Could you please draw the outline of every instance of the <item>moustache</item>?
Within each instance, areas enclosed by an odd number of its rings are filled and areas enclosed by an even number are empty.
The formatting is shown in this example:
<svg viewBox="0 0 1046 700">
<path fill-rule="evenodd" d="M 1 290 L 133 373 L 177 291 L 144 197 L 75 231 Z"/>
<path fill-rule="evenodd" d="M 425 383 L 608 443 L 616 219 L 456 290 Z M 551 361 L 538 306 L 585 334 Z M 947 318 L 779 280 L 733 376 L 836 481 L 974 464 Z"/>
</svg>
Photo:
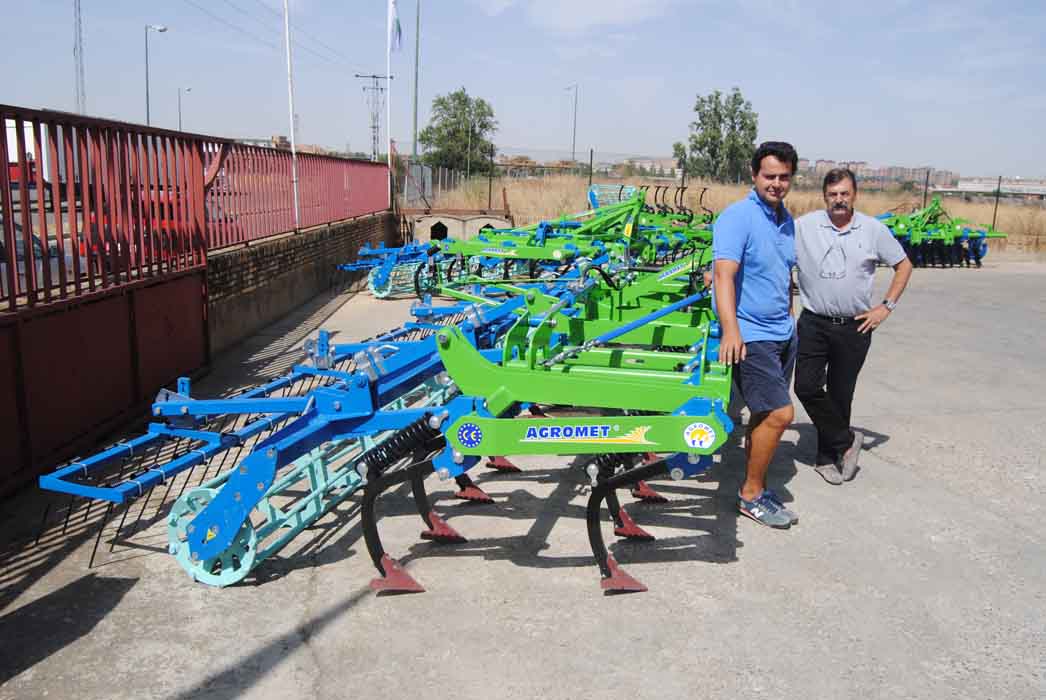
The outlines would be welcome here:
<svg viewBox="0 0 1046 700">
<path fill-rule="evenodd" d="M 844 203 L 836 203 L 832 205 L 832 209 L 838 209 L 847 210 L 850 208 L 848 204 Z"/>
</svg>

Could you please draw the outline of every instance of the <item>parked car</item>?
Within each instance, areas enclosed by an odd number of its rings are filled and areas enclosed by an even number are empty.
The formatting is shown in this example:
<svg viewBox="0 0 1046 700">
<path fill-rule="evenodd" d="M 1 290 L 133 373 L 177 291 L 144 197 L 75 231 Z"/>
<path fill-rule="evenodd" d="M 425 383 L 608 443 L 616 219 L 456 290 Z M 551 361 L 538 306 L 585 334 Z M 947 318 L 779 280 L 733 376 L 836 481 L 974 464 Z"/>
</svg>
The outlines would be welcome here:
<svg viewBox="0 0 1046 700">
<path fill-rule="evenodd" d="M 46 256 L 41 238 L 33 233 L 32 244 L 36 289 L 42 291 L 44 284 L 44 262 L 46 258 L 51 278 L 52 288 L 57 288 L 60 283 L 60 259 L 57 242 L 50 240 Z M 27 282 L 24 238 L 20 227 L 16 225 L 15 236 L 15 271 L 18 288 L 21 293 L 25 293 Z M 8 273 L 9 257 L 5 242 L 0 239 L 0 297 L 7 298 L 11 292 L 8 286 Z M 71 239 L 67 238 L 64 241 L 64 259 L 67 283 L 73 282 L 74 268 L 74 258 Z M 81 274 L 85 274 L 87 269 L 87 258 L 81 253 L 79 259 Z"/>
</svg>

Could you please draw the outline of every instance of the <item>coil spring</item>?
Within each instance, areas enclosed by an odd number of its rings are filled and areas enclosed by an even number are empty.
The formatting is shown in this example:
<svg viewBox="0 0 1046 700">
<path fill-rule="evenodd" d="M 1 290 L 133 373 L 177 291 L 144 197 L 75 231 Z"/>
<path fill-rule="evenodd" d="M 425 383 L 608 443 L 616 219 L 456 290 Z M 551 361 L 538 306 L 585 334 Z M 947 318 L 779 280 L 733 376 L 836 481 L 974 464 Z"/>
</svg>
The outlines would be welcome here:
<svg viewBox="0 0 1046 700">
<path fill-rule="evenodd" d="M 596 466 L 601 474 L 613 474 L 618 467 L 631 468 L 634 464 L 636 455 L 629 453 L 605 453 L 597 456 L 591 463 Z"/>
<path fill-rule="evenodd" d="M 437 437 L 441 437 L 441 432 L 437 429 L 432 428 L 428 423 L 431 413 L 426 412 L 422 417 L 405 427 L 383 442 L 365 453 L 360 458 L 360 462 L 366 465 L 368 473 L 376 470 L 379 475 L 398 460 L 410 454 L 416 449 L 425 445 Z"/>
</svg>

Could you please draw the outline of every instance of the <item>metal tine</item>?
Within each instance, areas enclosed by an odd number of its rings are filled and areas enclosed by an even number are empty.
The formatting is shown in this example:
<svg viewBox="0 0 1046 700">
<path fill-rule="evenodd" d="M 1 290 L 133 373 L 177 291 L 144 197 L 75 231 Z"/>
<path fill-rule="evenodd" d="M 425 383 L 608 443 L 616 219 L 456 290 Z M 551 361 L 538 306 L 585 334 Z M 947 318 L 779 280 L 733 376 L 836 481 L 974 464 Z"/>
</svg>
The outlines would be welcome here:
<svg viewBox="0 0 1046 700">
<path fill-rule="evenodd" d="M 71 515 L 73 511 L 73 504 L 77 497 L 75 496 L 70 496 L 69 502 L 66 510 L 66 514 L 62 529 L 62 533 L 63 537 L 66 534 L 67 528 Z"/>
<path fill-rule="evenodd" d="M 126 520 L 127 515 L 131 509 L 129 503 L 125 505 L 122 516 L 112 539 L 110 542 L 109 553 L 113 552 L 120 533 Z"/>
<path fill-rule="evenodd" d="M 88 565 L 88 570 L 92 569 L 96 554 L 107 522 L 112 511 L 113 504 L 109 503 L 99 526 L 98 533 L 95 539 Z"/>
<path fill-rule="evenodd" d="M 47 518 L 52 507 L 53 499 L 49 498 L 48 499 L 44 509 L 43 514 L 38 532 L 34 541 L 34 546 L 39 546 L 39 543 L 46 526 Z"/>
</svg>

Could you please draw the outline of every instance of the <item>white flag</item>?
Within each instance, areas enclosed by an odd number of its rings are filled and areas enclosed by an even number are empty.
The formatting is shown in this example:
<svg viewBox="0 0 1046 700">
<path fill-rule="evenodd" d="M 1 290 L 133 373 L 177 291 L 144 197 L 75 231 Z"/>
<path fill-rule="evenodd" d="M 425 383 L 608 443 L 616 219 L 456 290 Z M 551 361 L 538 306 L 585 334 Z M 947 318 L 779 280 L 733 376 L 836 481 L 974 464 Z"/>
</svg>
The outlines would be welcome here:
<svg viewBox="0 0 1046 700">
<path fill-rule="evenodd" d="M 397 0 L 388 0 L 388 51 L 390 52 L 401 49 L 402 39 L 402 31 L 399 19 Z"/>
</svg>

